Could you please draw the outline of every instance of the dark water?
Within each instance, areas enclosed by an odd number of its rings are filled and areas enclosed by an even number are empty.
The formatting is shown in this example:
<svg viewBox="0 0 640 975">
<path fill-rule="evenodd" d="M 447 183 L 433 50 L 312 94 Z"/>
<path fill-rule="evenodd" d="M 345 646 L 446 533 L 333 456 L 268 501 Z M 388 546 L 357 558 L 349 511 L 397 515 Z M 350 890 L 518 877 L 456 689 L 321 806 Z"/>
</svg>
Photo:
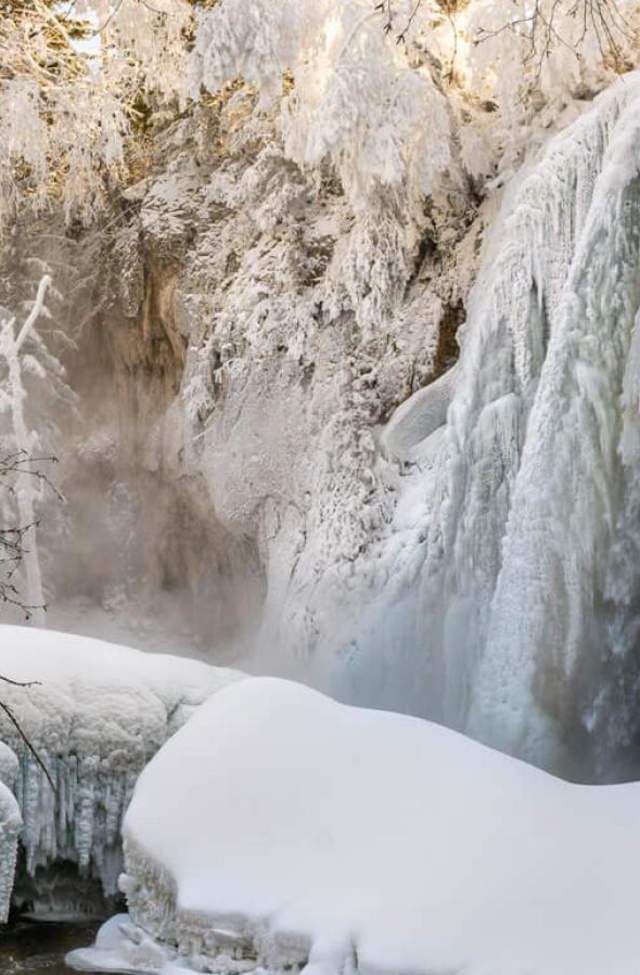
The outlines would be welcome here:
<svg viewBox="0 0 640 975">
<path fill-rule="evenodd" d="M 69 975 L 70 971 L 64 964 L 64 956 L 66 952 L 75 948 L 92 944 L 99 922 L 73 923 L 40 923 L 21 920 L 0 928 L 0 975 Z"/>
</svg>

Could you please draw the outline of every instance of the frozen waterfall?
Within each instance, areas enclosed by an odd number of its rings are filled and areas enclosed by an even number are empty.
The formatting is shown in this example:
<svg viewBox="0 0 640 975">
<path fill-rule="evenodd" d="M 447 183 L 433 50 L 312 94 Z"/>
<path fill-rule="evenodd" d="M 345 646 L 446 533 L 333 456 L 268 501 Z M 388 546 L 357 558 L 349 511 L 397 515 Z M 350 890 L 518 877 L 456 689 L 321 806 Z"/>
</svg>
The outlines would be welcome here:
<svg viewBox="0 0 640 975">
<path fill-rule="evenodd" d="M 390 584 L 371 608 L 334 670 L 333 687 L 343 698 L 394 707 L 402 696 L 413 709 L 540 764 L 576 776 L 618 775 L 640 726 L 630 702 L 640 680 L 632 652 L 638 641 L 640 465 L 640 335 L 634 332 L 640 301 L 640 77 L 633 73 L 598 98 L 589 111 L 550 143 L 512 184 L 484 250 L 483 267 L 471 298 L 444 428 L 435 429 L 420 445 L 413 442 L 420 418 L 403 406 L 412 426 L 404 435 L 401 416 L 392 418 L 394 443 L 411 440 L 417 471 L 405 479 L 406 488 L 398 508 Z"/>
</svg>

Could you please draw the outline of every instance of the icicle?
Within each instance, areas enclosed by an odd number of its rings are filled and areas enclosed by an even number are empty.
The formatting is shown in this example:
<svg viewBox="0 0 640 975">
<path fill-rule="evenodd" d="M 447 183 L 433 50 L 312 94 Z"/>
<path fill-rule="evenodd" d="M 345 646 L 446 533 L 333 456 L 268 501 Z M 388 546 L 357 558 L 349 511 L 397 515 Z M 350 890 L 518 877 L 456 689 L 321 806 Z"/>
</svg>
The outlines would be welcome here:
<svg viewBox="0 0 640 975">
<path fill-rule="evenodd" d="M 18 836 L 21 824 L 21 819 L 18 805 L 10 790 L 13 786 L 18 772 L 18 759 L 8 746 L 0 741 L 0 923 L 5 923 L 8 917 L 17 858 Z"/>
<path fill-rule="evenodd" d="M 53 780 L 55 793 L 42 768 L 8 719 L 0 717 L 0 732 L 19 758 L 6 757 L 0 745 L 0 781 L 6 781 L 14 790 L 23 819 L 20 840 L 24 849 L 26 871 L 39 887 L 36 872 L 63 861 L 75 865 L 83 878 L 98 880 L 106 897 L 116 894 L 122 859 L 120 828 L 139 773 L 159 747 L 214 690 L 236 677 L 235 673 L 183 658 L 144 653 L 91 639 L 29 628 L 0 626 L 0 672 L 17 680 L 38 680 L 30 686 L 3 685 L 3 700 L 10 706 Z M 55 911 L 55 882 L 41 879 L 44 901 Z"/>
<path fill-rule="evenodd" d="M 627 353 L 640 295 L 638 151 L 639 139 L 640 76 L 634 73 L 600 97 L 591 111 L 550 142 L 541 157 L 513 181 L 485 249 L 483 267 L 470 301 L 441 448 L 435 462 L 416 445 L 413 452 L 421 471 L 406 480 L 413 498 L 421 482 L 423 496 L 415 506 L 415 539 L 392 561 L 393 536 L 384 559 L 392 568 L 392 582 L 368 613 L 353 643 L 360 673 L 392 667 L 397 641 L 388 641 L 388 623 L 401 597 L 404 615 L 413 613 L 417 619 L 401 624 L 414 664 L 404 667 L 405 697 L 412 709 L 468 731 L 493 744 L 558 769 L 562 763 L 561 737 L 587 737 L 588 710 L 595 697 L 597 655 L 611 638 L 599 604 L 609 598 L 606 577 L 623 480 L 621 459 L 634 453 L 633 426 L 628 418 L 623 432 L 620 402 Z M 335 667 L 334 686 L 352 700 L 353 692 L 342 656 Z M 626 415 L 635 396 L 636 367 L 631 363 L 624 389 Z M 399 504 L 398 536 L 406 538 L 406 505 Z M 389 705 L 384 696 L 355 694 L 359 702 Z M 415 558 L 423 562 L 419 582 L 415 582 Z M 392 434 L 404 406 L 387 427 Z M 416 707 L 416 682 L 420 683 L 421 706 Z"/>
</svg>

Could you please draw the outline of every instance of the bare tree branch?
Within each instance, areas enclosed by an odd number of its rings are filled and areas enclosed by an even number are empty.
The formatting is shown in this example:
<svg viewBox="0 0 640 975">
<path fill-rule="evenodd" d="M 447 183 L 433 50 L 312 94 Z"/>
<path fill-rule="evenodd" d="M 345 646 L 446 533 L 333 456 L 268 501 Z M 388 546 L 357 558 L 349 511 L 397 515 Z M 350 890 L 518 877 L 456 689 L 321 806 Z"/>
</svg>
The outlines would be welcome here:
<svg viewBox="0 0 640 975">
<path fill-rule="evenodd" d="M 49 783 L 53 792 L 57 795 L 57 790 L 50 773 L 37 751 L 24 731 L 12 710 L 6 703 L 0 701 L 0 708 L 7 716 L 14 726 L 26 746 L 43 772 Z"/>
<path fill-rule="evenodd" d="M 475 44 L 495 38 L 506 31 L 510 31 L 525 39 L 529 49 L 525 60 L 536 63 L 536 80 L 540 76 L 545 60 L 549 57 L 554 46 L 559 45 L 571 50 L 577 58 L 581 58 L 581 51 L 590 32 L 595 37 L 602 60 L 619 68 L 624 65 L 623 49 L 627 43 L 636 41 L 636 32 L 619 8 L 617 0 L 554 0 L 547 13 L 541 0 L 533 0 L 530 12 L 524 16 L 511 19 L 496 29 L 490 30 L 480 29 Z M 558 24 L 562 16 L 581 23 L 582 29 L 577 39 L 566 37 Z"/>
<path fill-rule="evenodd" d="M 536 80 L 540 76 L 544 63 L 556 45 L 564 46 L 580 58 L 582 49 L 589 34 L 594 36 L 602 58 L 617 67 L 623 66 L 624 60 L 623 50 L 626 43 L 636 40 L 636 32 L 619 7 L 618 0 L 553 0 L 550 7 L 541 0 L 533 0 L 525 15 L 511 18 L 495 29 L 479 29 L 475 44 L 487 41 L 509 31 L 523 37 L 529 49 L 524 60 L 536 63 Z M 455 19 L 456 12 L 466 5 L 463 0 L 416 0 L 404 22 L 397 26 L 393 0 L 379 0 L 374 9 L 384 14 L 385 20 L 383 30 L 387 33 L 395 32 L 397 43 L 405 43 L 420 9 L 428 7 L 445 15 L 451 24 L 454 36 L 454 52 L 451 65 L 446 75 L 450 81 L 453 77 L 458 40 Z M 582 24 L 582 29 L 577 39 L 566 37 L 559 25 L 561 18 L 568 18 Z"/>
<path fill-rule="evenodd" d="M 46 610 L 46 606 L 29 604 L 22 597 L 14 579 L 27 551 L 29 533 L 39 526 L 37 521 L 0 527 L 0 603 L 11 605 L 23 612 L 26 620 L 31 619 L 32 614 L 38 610 Z M 51 456 L 31 457 L 23 450 L 16 450 L 0 458 L 0 484 L 9 496 L 15 494 L 14 478 L 26 475 L 35 479 L 49 489 L 58 500 L 65 500 L 47 475 L 41 469 L 42 464 L 57 462 L 57 458 Z"/>
</svg>

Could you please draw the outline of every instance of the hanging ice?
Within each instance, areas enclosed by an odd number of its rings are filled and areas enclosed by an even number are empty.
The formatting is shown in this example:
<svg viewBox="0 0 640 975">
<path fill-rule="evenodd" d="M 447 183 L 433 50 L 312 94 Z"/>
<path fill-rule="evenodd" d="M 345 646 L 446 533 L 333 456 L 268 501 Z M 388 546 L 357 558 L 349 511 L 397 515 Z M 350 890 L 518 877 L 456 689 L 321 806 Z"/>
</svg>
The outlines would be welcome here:
<svg viewBox="0 0 640 975">
<path fill-rule="evenodd" d="M 1 683 L 2 700 L 13 712 L 54 782 L 58 794 L 54 793 L 43 771 L 5 714 L 0 715 L 0 735 L 19 756 L 13 787 L 25 822 L 20 835 L 28 874 L 33 876 L 37 869 L 63 860 L 77 865 L 81 874 L 98 877 L 106 895 L 114 894 L 121 863 L 120 826 L 138 774 L 163 743 L 209 695 L 240 675 L 188 659 L 145 653 L 83 637 L 25 628 L 0 626 L 0 673 L 16 681 L 37 681 L 36 686 L 22 687 Z"/>
<path fill-rule="evenodd" d="M 18 836 L 22 821 L 17 803 L 11 791 L 18 771 L 18 759 L 5 743 L 0 742 L 0 923 L 4 923 L 8 918 L 17 856 Z"/>
<path fill-rule="evenodd" d="M 597 694 L 614 693 L 606 678 L 616 660 L 630 666 L 630 646 L 638 630 L 629 624 L 640 588 L 632 557 L 640 545 L 640 531 L 632 515 L 639 510 L 636 371 L 625 379 L 625 367 L 640 297 L 640 79 L 635 73 L 609 90 L 513 182 L 485 251 L 483 268 L 471 300 L 445 428 L 411 449 L 421 468 L 419 493 L 413 480 L 414 533 L 406 533 L 407 504 L 400 503 L 404 549 L 393 553 L 391 586 L 366 616 L 349 652 L 338 662 L 333 685 L 341 694 L 368 703 L 387 704 L 387 675 L 394 659 L 412 656 L 403 668 L 406 698 L 410 706 L 505 749 L 559 769 L 568 739 L 591 775 L 603 749 L 633 738 L 630 730 L 603 728 Z"/>
</svg>

